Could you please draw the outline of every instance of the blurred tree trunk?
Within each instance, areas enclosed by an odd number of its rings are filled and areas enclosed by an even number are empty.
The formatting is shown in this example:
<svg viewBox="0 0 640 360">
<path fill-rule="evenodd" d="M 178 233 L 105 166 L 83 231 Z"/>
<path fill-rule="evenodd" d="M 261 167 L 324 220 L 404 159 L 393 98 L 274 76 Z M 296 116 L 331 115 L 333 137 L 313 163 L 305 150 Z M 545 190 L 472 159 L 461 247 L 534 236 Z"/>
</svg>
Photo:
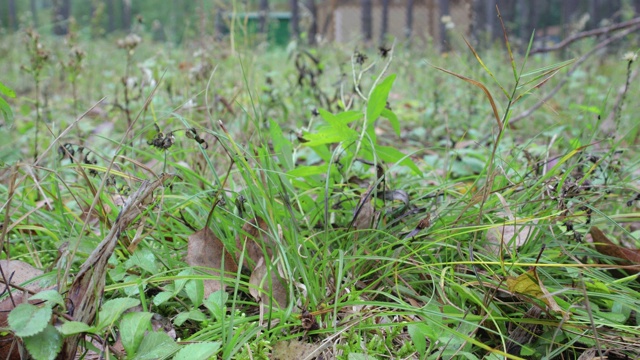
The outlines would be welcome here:
<svg viewBox="0 0 640 360">
<path fill-rule="evenodd" d="M 292 35 L 295 40 L 299 39 L 300 32 L 299 25 L 299 7 L 298 0 L 291 0 L 290 4 L 291 12 L 291 29 Z"/>
<path fill-rule="evenodd" d="M 131 0 L 122 0 L 122 26 L 123 30 L 127 31 L 127 32 L 131 30 Z"/>
<path fill-rule="evenodd" d="M 534 32 L 534 30 L 537 34 L 539 30 L 538 27 L 539 17 L 540 13 L 541 13 L 538 5 L 534 3 L 531 3 L 529 7 L 529 11 L 530 15 L 529 16 L 527 36 L 527 40 L 529 39 Z M 536 36 L 540 36 L 538 33 Z"/>
<path fill-rule="evenodd" d="M 407 0 L 406 16 L 405 25 L 406 23 L 405 34 L 407 39 L 410 39 L 412 35 L 413 19 L 413 8 L 414 0 Z"/>
<path fill-rule="evenodd" d="M 484 11 L 485 25 L 485 29 L 489 43 L 493 40 L 496 35 L 494 30 L 497 22 L 496 19 L 495 4 L 495 0 L 484 0 Z"/>
<path fill-rule="evenodd" d="M 569 36 L 571 31 L 571 26 L 575 19 L 578 7 L 578 4 L 576 0 L 563 0 L 562 3 L 562 14 L 561 12 L 562 20 L 562 38 Z"/>
<path fill-rule="evenodd" d="M 18 29 L 18 21 L 15 0 L 8 0 L 8 13 L 9 11 L 8 17 L 9 27 L 14 30 L 14 31 Z"/>
<path fill-rule="evenodd" d="M 268 0 L 260 0 L 259 9 L 259 32 L 264 34 L 267 30 L 267 26 L 269 10 L 269 4 Z"/>
<path fill-rule="evenodd" d="M 37 4 L 36 0 L 30 0 L 30 6 L 33 20 L 33 24 L 36 29 L 38 26 L 38 15 Z"/>
<path fill-rule="evenodd" d="M 308 39 L 309 45 L 316 45 L 316 39 L 318 30 L 317 17 L 318 16 L 317 11 L 315 0 L 307 0 L 307 6 L 310 12 L 312 17 L 310 27 L 308 31 Z"/>
<path fill-rule="evenodd" d="M 71 6 L 71 0 L 53 0 L 53 6 L 54 22 L 53 31 L 55 35 L 66 35 L 68 32 L 68 19 L 70 14 Z"/>
<path fill-rule="evenodd" d="M 633 6 L 634 5 L 635 16 L 639 16 L 640 14 L 640 0 L 634 0 Z"/>
<path fill-rule="evenodd" d="M 516 8 L 516 12 L 518 16 L 518 24 L 519 34 L 518 36 L 525 45 L 525 47 L 530 36 L 528 23 L 528 18 L 531 12 L 529 8 L 529 3 L 525 0 L 517 0 Z"/>
<path fill-rule="evenodd" d="M 107 15 L 108 19 L 107 30 L 110 33 L 116 30 L 115 20 L 116 16 L 115 11 L 113 0 L 106 0 L 106 7 Z"/>
<path fill-rule="evenodd" d="M 361 17 L 362 33 L 365 41 L 370 41 L 372 38 L 372 0 L 361 0 Z"/>
<path fill-rule="evenodd" d="M 449 51 L 449 44 L 447 34 L 447 22 L 442 21 L 444 16 L 450 17 L 449 4 L 449 0 L 439 0 L 438 4 L 439 10 L 440 19 L 439 23 L 440 47 L 440 51 L 443 53 Z"/>
<path fill-rule="evenodd" d="M 381 26 L 380 38 L 379 40 L 381 44 L 383 44 L 385 40 L 387 31 L 388 31 L 388 20 L 389 4 L 389 0 L 382 0 L 382 13 L 381 15 L 382 19 Z"/>
</svg>

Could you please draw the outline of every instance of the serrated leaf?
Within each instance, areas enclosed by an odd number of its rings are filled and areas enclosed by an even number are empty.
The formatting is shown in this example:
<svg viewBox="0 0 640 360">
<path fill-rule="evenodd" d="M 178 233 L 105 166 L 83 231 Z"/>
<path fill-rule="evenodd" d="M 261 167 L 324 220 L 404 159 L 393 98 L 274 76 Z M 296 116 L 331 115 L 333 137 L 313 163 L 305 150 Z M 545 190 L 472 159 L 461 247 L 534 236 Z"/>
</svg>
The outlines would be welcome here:
<svg viewBox="0 0 640 360">
<path fill-rule="evenodd" d="M 176 351 L 179 347 L 170 336 L 163 332 L 152 332 L 145 335 L 141 343 L 133 360 L 150 360 L 161 359 L 169 356 Z"/>
<path fill-rule="evenodd" d="M 47 325 L 44 330 L 34 336 L 24 337 L 23 340 L 25 346 L 31 356 L 36 360 L 52 360 L 56 358 L 62 347 L 63 340 L 62 336 L 55 327 L 51 325 Z"/>
<path fill-rule="evenodd" d="M 30 300 L 44 300 L 51 303 L 58 305 L 59 305 L 64 308 L 65 307 L 65 303 L 64 299 L 61 294 L 57 293 L 59 292 L 55 290 L 46 290 L 38 293 L 30 297 Z"/>
<path fill-rule="evenodd" d="M 40 307 L 26 303 L 24 303 L 17 306 L 9 313 L 8 320 L 9 325 L 14 334 L 20 337 L 26 337 L 35 335 L 43 331 L 48 325 L 52 315 L 52 309 L 47 306 Z"/>
<path fill-rule="evenodd" d="M 122 318 L 119 329 L 123 346 L 128 356 L 131 357 L 135 354 L 143 339 L 145 332 L 150 326 L 150 322 L 153 314 L 148 312 L 136 312 L 125 314 Z"/>
<path fill-rule="evenodd" d="M 400 136 L 401 129 L 399 121 L 397 117 L 394 112 L 386 108 L 381 111 L 381 116 L 389 120 L 390 123 L 393 129 L 397 136 Z"/>
<path fill-rule="evenodd" d="M 372 92 L 368 100 L 366 112 L 368 124 L 372 124 L 380 115 L 386 106 L 388 96 L 394 81 L 396 77 L 396 74 L 391 74 L 379 83 Z"/>
<path fill-rule="evenodd" d="M 83 333 L 91 333 L 95 332 L 95 328 L 86 324 L 82 322 L 74 321 L 69 321 L 62 324 L 58 329 L 62 334 L 66 336 L 71 335 Z"/>
<path fill-rule="evenodd" d="M 184 289 L 191 302 L 194 307 L 198 307 L 203 304 L 204 296 L 204 284 L 202 280 L 198 281 L 199 280 L 189 280 L 186 284 Z"/>
<path fill-rule="evenodd" d="M 103 304 L 100 309 L 98 316 L 99 322 L 96 328 L 100 331 L 106 327 L 111 325 L 116 322 L 125 311 L 129 309 L 139 305 L 140 301 L 136 299 L 130 298 L 118 298 L 107 301 Z"/>
<path fill-rule="evenodd" d="M 204 342 L 202 343 L 195 343 L 185 346 L 175 355 L 174 360 L 197 360 L 201 359 L 204 360 L 208 359 L 213 356 L 217 353 L 221 346 L 221 342 Z"/>
<path fill-rule="evenodd" d="M 393 147 L 375 145 L 376 154 L 379 158 L 385 162 L 392 163 L 397 163 L 401 165 L 406 166 L 413 170 L 417 175 L 422 175 L 421 171 L 414 162 L 410 158 L 400 151 Z"/>
</svg>

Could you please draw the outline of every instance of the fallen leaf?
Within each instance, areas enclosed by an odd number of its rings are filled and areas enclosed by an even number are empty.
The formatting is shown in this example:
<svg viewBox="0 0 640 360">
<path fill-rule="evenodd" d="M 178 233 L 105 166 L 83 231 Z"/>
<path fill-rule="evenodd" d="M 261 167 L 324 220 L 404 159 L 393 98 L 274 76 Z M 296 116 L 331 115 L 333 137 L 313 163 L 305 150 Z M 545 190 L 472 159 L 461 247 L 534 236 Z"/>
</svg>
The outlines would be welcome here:
<svg viewBox="0 0 640 360">
<path fill-rule="evenodd" d="M 640 272 L 640 250 L 636 249 L 628 249 L 615 244 L 607 238 L 607 237 L 598 227 L 592 226 L 589 233 L 593 239 L 596 250 L 601 254 L 619 259 L 615 262 L 619 265 L 639 265 L 633 268 L 626 268 L 625 270 L 630 274 L 636 274 Z"/>
<path fill-rule="evenodd" d="M 368 192 L 363 193 L 360 199 L 359 203 L 354 212 L 354 215 L 352 221 L 352 227 L 356 229 L 368 229 L 372 227 L 372 224 L 375 210 L 371 202 L 371 197 L 370 191 L 366 191 Z"/>
<path fill-rule="evenodd" d="M 282 341 L 278 342 L 273 346 L 272 359 L 275 360 L 291 360 L 314 359 L 320 354 L 318 350 L 319 346 L 317 345 L 307 343 L 296 340 L 292 340 L 288 341 Z"/>
<path fill-rule="evenodd" d="M 527 241 L 536 231 L 535 226 L 538 222 L 535 220 L 528 223 L 519 223 L 517 219 L 514 223 L 506 224 L 490 228 L 487 231 L 488 250 L 497 255 L 500 253 L 500 248 L 503 247 L 507 250 L 511 248 L 518 248 L 525 244 Z"/>
<path fill-rule="evenodd" d="M 233 274 L 237 272 L 238 268 L 233 256 L 226 250 L 221 240 L 207 227 L 206 227 L 189 236 L 188 241 L 188 247 L 186 259 L 187 264 L 191 266 L 208 268 L 207 273 L 216 276 L 225 276 L 229 278 L 234 278 Z M 204 297 L 206 298 L 212 293 L 221 289 L 225 289 L 224 283 L 218 279 L 211 279 L 209 280 L 204 280 Z"/>
<path fill-rule="evenodd" d="M 267 264 L 262 257 L 251 274 L 249 281 L 250 287 L 249 289 L 250 293 L 255 300 L 271 308 L 274 300 L 276 305 L 283 309 L 287 306 L 288 294 L 288 287 L 285 280 L 281 278 L 275 265 L 270 262 Z"/>
<path fill-rule="evenodd" d="M 241 231 L 241 235 L 237 237 L 236 242 L 237 249 L 241 251 L 244 248 L 246 248 L 246 257 L 250 260 L 243 263 L 251 272 L 254 269 L 256 265 L 266 254 L 269 258 L 273 258 L 273 248 L 274 244 L 269 235 L 267 223 L 261 217 L 257 217 L 244 224 Z"/>
</svg>

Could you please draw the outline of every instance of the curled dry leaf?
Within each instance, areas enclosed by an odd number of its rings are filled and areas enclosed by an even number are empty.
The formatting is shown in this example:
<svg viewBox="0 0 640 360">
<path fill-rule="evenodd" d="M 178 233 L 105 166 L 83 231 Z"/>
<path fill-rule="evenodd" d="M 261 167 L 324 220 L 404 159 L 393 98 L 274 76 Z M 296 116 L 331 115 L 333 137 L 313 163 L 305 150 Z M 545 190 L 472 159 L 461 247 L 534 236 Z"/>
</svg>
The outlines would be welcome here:
<svg viewBox="0 0 640 360">
<path fill-rule="evenodd" d="M 366 191 L 368 192 L 363 193 L 360 200 L 358 205 L 355 210 L 353 219 L 352 220 L 352 224 L 353 228 L 358 229 L 368 229 L 372 227 L 375 210 L 371 202 L 370 191 Z"/>
<path fill-rule="evenodd" d="M 0 260 L 0 266 L 5 277 L 11 284 L 20 285 L 34 278 L 43 274 L 43 272 L 22 261 L 14 260 Z M 29 295 L 10 286 L 11 296 L 4 299 L 0 304 L 0 327 L 4 328 L 8 327 L 8 315 L 13 308 L 19 304 L 25 302 Z M 14 344 L 14 337 L 10 335 L 0 337 L 0 359 L 20 359 L 20 355 L 18 349 L 18 344 Z M 37 281 L 23 286 L 23 288 L 36 292 L 42 290 Z M 3 283 L 0 283 L 0 293 L 4 294 L 6 288 L 5 279 L 2 279 Z"/>
<path fill-rule="evenodd" d="M 319 346 L 317 345 L 307 343 L 296 340 L 292 340 L 288 341 L 280 341 L 273 346 L 272 360 L 289 360 L 312 359 L 317 359 L 316 355 L 320 355 Z"/>
<path fill-rule="evenodd" d="M 529 223 L 519 223 L 516 219 L 515 223 L 506 224 L 491 228 L 487 230 L 487 237 L 488 243 L 487 248 L 492 254 L 499 255 L 501 246 L 507 249 L 518 248 L 525 244 L 527 241 L 536 231 L 535 226 L 537 223 L 537 219 Z"/>
<path fill-rule="evenodd" d="M 232 279 L 238 268 L 233 256 L 226 250 L 221 240 L 207 227 L 206 227 L 189 236 L 188 241 L 188 249 L 186 258 L 186 262 L 191 266 L 209 268 L 205 271 L 211 275 L 220 276 L 225 276 Z M 209 280 L 204 280 L 204 294 L 205 298 L 214 292 L 225 288 L 224 283 L 218 279 L 213 279 Z"/>
<path fill-rule="evenodd" d="M 596 250 L 601 254 L 619 259 L 615 262 L 620 265 L 637 265 L 636 267 L 630 268 L 626 268 L 625 271 L 630 274 L 638 274 L 640 271 L 640 250 L 636 249 L 628 249 L 615 244 L 611 241 L 608 238 L 598 227 L 592 226 L 589 232 L 593 240 Z"/>
</svg>

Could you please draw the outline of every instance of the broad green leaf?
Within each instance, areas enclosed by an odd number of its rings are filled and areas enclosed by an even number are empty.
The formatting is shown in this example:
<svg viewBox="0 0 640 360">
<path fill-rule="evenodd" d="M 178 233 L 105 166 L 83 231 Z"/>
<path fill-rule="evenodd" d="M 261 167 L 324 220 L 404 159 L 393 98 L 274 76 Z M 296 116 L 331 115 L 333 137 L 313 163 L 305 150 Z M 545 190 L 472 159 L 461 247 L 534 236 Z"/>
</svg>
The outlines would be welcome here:
<svg viewBox="0 0 640 360">
<path fill-rule="evenodd" d="M 222 290 L 218 290 L 218 291 L 211 293 L 207 300 L 204 303 L 205 306 L 211 313 L 216 319 L 220 319 L 224 317 L 225 309 L 225 305 L 228 299 L 228 294 Z"/>
<path fill-rule="evenodd" d="M 174 296 L 173 292 L 165 291 L 164 291 L 155 295 L 153 301 L 154 305 L 158 306 L 162 304 L 167 301 Z"/>
<path fill-rule="evenodd" d="M 8 320 L 9 326 L 16 336 L 23 337 L 33 336 L 43 331 L 48 325 L 52 315 L 52 309 L 48 306 L 39 307 L 28 303 L 24 303 L 17 306 L 9 313 Z"/>
<path fill-rule="evenodd" d="M 433 340 L 437 339 L 437 334 L 435 334 L 435 330 L 431 329 L 430 327 L 423 323 L 413 323 L 407 325 L 407 329 L 413 343 L 417 351 L 420 356 L 420 358 L 424 358 L 427 349 L 426 336 Z"/>
<path fill-rule="evenodd" d="M 303 177 L 315 175 L 326 174 L 329 167 L 327 163 L 322 165 L 312 166 L 299 166 L 294 169 L 287 172 L 288 175 L 296 177 Z"/>
<path fill-rule="evenodd" d="M 334 126 L 324 126 L 318 129 L 318 131 L 314 133 L 308 133 L 303 136 L 308 141 L 303 145 L 308 146 L 315 146 L 332 143 L 354 140 L 358 137 L 358 133 L 345 125 L 338 125 Z"/>
<path fill-rule="evenodd" d="M 393 129 L 397 136 L 401 136 L 400 135 L 401 130 L 399 121 L 397 117 L 394 112 L 386 108 L 382 110 L 381 116 L 389 120 Z"/>
<path fill-rule="evenodd" d="M 367 119 L 368 124 L 372 124 L 380 115 L 386 106 L 388 96 L 396 76 L 395 74 L 391 74 L 379 83 L 372 92 L 368 100 L 367 105 L 366 111 Z"/>
<path fill-rule="evenodd" d="M 123 315 L 119 329 L 123 346 L 129 358 L 133 357 L 141 343 L 145 333 L 145 331 L 149 329 L 151 319 L 154 314 L 147 312 L 134 312 Z"/>
<path fill-rule="evenodd" d="M 335 121 L 339 124 L 343 125 L 347 125 L 349 123 L 362 118 L 362 111 L 351 110 L 350 111 L 346 111 L 339 113 L 334 116 Z"/>
<path fill-rule="evenodd" d="M 136 299 L 130 298 L 118 298 L 107 301 L 103 304 L 100 309 L 98 316 L 99 321 L 96 327 L 99 331 L 112 324 L 119 319 L 122 314 L 127 310 L 134 307 L 139 305 L 140 301 Z"/>
<path fill-rule="evenodd" d="M 11 98 L 15 98 L 16 96 L 14 91 L 10 88 L 5 85 L 1 82 L 0 83 L 0 93 L 6 96 Z"/>
<path fill-rule="evenodd" d="M 9 123 L 13 121 L 14 117 L 13 113 L 8 103 L 2 98 L 0 98 L 0 112 L 2 112 L 6 122 Z"/>
<path fill-rule="evenodd" d="M 174 318 L 173 323 L 177 326 L 181 326 L 185 321 L 189 319 L 200 322 L 205 321 L 207 317 L 204 313 L 197 309 L 194 309 L 188 312 L 183 312 L 179 314 Z"/>
<path fill-rule="evenodd" d="M 86 324 L 86 323 L 75 321 L 68 321 L 60 325 L 59 330 L 62 334 L 66 336 L 71 335 L 83 333 L 91 333 L 95 332 L 95 328 Z"/>
<path fill-rule="evenodd" d="M 23 342 L 29 353 L 35 360 L 54 360 L 62 347 L 63 340 L 62 336 L 55 327 L 51 325 L 47 325 L 44 330 L 34 336 L 24 337 Z"/>
<path fill-rule="evenodd" d="M 191 302 L 194 307 L 198 307 L 203 304 L 204 296 L 204 284 L 202 280 L 189 280 L 185 286 L 185 291 Z"/>
<path fill-rule="evenodd" d="M 152 360 L 165 358 L 177 351 L 179 347 L 170 336 L 163 332 L 152 332 L 145 335 L 135 355 L 134 360 Z"/>
<path fill-rule="evenodd" d="M 59 305 L 64 308 L 65 306 L 65 302 L 63 297 L 55 290 L 44 290 L 30 297 L 30 300 L 44 300 L 51 303 L 58 305 Z"/>
<path fill-rule="evenodd" d="M 393 147 L 375 145 L 376 154 L 379 158 L 385 162 L 390 163 L 398 163 L 401 165 L 406 166 L 413 170 L 417 175 L 422 175 L 421 171 L 413 161 L 407 156 L 395 148 Z"/>
<path fill-rule="evenodd" d="M 173 360 L 206 360 L 210 358 L 216 354 L 220 348 L 221 344 L 220 342 L 205 342 L 201 343 L 195 343 L 184 346 L 176 355 Z"/>
</svg>

